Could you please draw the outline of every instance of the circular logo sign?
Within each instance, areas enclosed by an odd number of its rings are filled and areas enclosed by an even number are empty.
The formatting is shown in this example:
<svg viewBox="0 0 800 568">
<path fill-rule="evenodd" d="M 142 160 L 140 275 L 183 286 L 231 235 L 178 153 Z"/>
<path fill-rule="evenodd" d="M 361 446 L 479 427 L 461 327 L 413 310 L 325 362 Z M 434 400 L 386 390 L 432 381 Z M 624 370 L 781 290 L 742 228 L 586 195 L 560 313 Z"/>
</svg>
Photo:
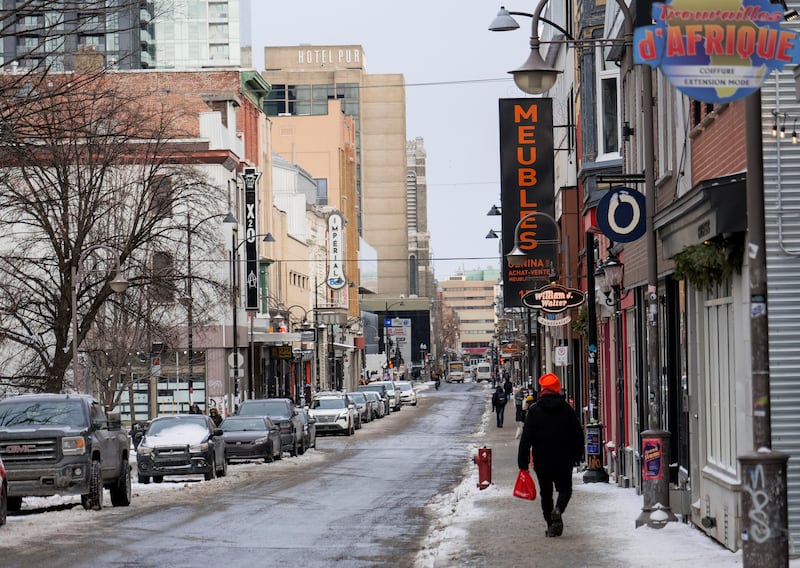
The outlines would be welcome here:
<svg viewBox="0 0 800 568">
<path fill-rule="evenodd" d="M 644 196 L 639 192 L 633 189 L 624 187 L 610 189 L 597 205 L 597 222 L 602 233 L 612 241 L 625 243 L 635 241 L 645 234 L 646 226 L 646 209 Z"/>
</svg>

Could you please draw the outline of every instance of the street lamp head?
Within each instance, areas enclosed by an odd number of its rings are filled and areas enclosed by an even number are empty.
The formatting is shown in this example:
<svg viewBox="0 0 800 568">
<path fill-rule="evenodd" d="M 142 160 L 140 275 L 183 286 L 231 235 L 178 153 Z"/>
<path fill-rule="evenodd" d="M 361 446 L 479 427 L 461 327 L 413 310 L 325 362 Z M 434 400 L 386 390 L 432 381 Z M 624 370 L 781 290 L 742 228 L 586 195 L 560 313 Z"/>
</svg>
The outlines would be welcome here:
<svg viewBox="0 0 800 568">
<path fill-rule="evenodd" d="M 499 236 L 497 232 L 492 229 L 490 229 L 485 238 L 488 239 L 495 239 L 499 238 Z"/>
<path fill-rule="evenodd" d="M 502 212 L 500 208 L 493 204 L 488 213 L 487 212 L 487 216 L 501 216 Z"/>
<path fill-rule="evenodd" d="M 624 264 L 615 256 L 610 256 L 603 265 L 603 269 L 605 273 L 605 280 L 607 285 L 611 288 L 618 287 L 622 285 L 624 277 Z"/>
<path fill-rule="evenodd" d="M 270 233 L 272 232 L 268 232 L 264 235 L 263 242 L 275 242 L 276 240 L 272 234 Z"/>
<path fill-rule="evenodd" d="M 530 54 L 527 59 L 520 68 L 510 71 L 518 88 L 528 94 L 536 95 L 545 93 L 551 89 L 555 84 L 559 75 L 562 71 L 551 66 L 544 61 L 539 51 L 539 40 L 532 38 Z"/>
<path fill-rule="evenodd" d="M 510 14 L 510 12 L 504 7 L 502 6 L 488 28 L 489 31 L 510 31 L 518 29 L 519 25 L 516 21 Z"/>
<path fill-rule="evenodd" d="M 232 212 L 228 212 L 225 217 L 224 217 L 222 222 L 226 224 L 238 224 L 238 220 Z"/>
<path fill-rule="evenodd" d="M 508 253 L 506 254 L 506 258 L 509 264 L 513 266 L 519 266 L 523 264 L 529 257 L 524 251 L 522 251 L 518 245 L 515 245 L 513 249 Z"/>
<path fill-rule="evenodd" d="M 599 291 L 606 295 L 610 294 L 611 287 L 608 281 L 606 273 L 603 264 L 597 267 L 594 273 L 594 277 L 597 288 Z"/>
<path fill-rule="evenodd" d="M 114 293 L 123 293 L 129 288 L 129 283 L 122 273 L 118 272 L 114 278 L 110 283 L 110 287 Z"/>
</svg>

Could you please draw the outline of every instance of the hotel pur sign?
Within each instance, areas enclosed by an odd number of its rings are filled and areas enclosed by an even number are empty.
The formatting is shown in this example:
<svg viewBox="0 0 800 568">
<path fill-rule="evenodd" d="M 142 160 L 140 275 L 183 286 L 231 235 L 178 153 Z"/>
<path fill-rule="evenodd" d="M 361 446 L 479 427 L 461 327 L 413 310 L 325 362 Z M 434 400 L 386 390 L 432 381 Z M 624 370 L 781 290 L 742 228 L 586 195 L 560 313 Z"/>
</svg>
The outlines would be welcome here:
<svg viewBox="0 0 800 568">
<path fill-rule="evenodd" d="M 780 4 L 772 4 L 767 0 L 673 0 L 669 3 L 653 3 L 653 14 L 655 25 L 636 28 L 634 38 L 634 63 L 649 65 L 660 70 L 679 91 L 696 100 L 711 103 L 724 103 L 740 99 L 758 91 L 773 69 L 800 62 L 800 44 L 797 33 L 780 27 L 785 15 Z"/>
</svg>

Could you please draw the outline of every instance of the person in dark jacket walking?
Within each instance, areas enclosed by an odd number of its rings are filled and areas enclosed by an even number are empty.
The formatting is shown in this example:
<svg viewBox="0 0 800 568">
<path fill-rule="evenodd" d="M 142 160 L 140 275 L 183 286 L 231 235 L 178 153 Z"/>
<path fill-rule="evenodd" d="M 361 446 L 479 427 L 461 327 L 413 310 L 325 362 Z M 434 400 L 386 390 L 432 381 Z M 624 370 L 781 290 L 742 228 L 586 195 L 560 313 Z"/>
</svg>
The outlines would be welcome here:
<svg viewBox="0 0 800 568">
<path fill-rule="evenodd" d="M 492 409 L 496 412 L 497 422 L 497 427 L 502 429 L 504 420 L 504 411 L 507 400 L 506 394 L 502 386 L 497 386 L 497 387 L 492 397 Z"/>
<path fill-rule="evenodd" d="M 536 402 L 527 411 L 518 449 L 518 468 L 527 471 L 531 458 L 539 484 L 539 493 L 543 515 L 547 525 L 546 536 L 559 537 L 563 531 L 563 522 L 562 515 L 566 509 L 572 494 L 572 469 L 575 462 L 580 460 L 583 452 L 583 431 L 574 410 L 567 402 L 564 395 L 560 393 L 561 387 L 558 377 L 550 372 L 539 378 L 541 390 Z M 558 494 L 557 499 L 554 504 L 554 487 Z"/>
</svg>

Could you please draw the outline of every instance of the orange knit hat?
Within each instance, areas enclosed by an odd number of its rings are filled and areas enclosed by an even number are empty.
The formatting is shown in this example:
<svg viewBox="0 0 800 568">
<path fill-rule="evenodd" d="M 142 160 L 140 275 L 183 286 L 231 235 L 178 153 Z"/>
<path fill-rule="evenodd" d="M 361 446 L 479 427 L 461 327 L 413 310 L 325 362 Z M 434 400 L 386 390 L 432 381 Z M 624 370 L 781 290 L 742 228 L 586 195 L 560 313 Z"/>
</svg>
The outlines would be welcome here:
<svg viewBox="0 0 800 568">
<path fill-rule="evenodd" d="M 551 373 L 547 373 L 539 378 L 539 383 L 543 390 L 547 390 L 559 393 L 561 390 L 561 386 L 560 382 L 558 378 L 555 374 Z"/>
</svg>

